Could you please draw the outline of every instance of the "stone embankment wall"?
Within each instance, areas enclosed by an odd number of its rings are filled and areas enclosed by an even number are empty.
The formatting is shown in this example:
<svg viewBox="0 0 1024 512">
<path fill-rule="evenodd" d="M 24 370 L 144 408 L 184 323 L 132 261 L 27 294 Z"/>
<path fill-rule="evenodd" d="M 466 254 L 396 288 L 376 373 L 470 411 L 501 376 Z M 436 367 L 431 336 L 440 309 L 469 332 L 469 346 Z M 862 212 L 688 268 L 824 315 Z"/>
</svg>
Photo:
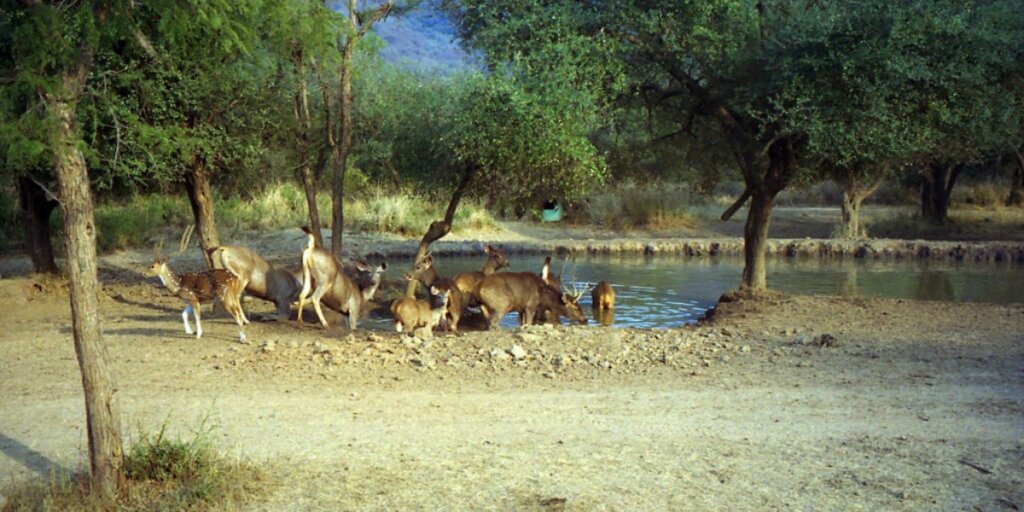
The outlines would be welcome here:
<svg viewBox="0 0 1024 512">
<path fill-rule="evenodd" d="M 927 259 L 953 261 L 1005 261 L 1024 262 L 1024 242 L 966 242 L 873 239 L 861 240 L 803 239 L 772 239 L 768 241 L 767 253 L 773 256 L 884 259 Z M 737 239 L 653 239 L 643 240 L 627 239 L 542 241 L 532 242 L 495 242 L 504 246 L 506 252 L 519 254 L 540 253 L 553 253 L 562 255 L 607 254 L 668 254 L 698 256 L 743 256 L 743 240 Z M 483 255 L 483 242 L 451 242 L 442 240 L 433 244 L 432 251 L 439 255 Z M 362 253 L 367 257 L 408 257 L 414 253 L 416 247 L 407 243 L 382 243 Z"/>
</svg>

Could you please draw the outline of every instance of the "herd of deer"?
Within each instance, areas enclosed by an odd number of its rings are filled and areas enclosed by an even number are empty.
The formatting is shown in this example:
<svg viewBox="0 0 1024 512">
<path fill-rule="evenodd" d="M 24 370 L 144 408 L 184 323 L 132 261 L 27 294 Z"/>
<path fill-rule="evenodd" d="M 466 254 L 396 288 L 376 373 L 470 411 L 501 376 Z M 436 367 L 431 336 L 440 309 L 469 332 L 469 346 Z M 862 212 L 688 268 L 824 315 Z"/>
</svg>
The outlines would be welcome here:
<svg viewBox="0 0 1024 512">
<path fill-rule="evenodd" d="M 186 252 L 194 229 L 191 225 L 182 235 L 178 251 L 166 259 L 161 255 L 160 244 L 154 246 L 154 262 L 142 274 L 148 277 L 157 276 L 168 291 L 187 302 L 182 317 L 186 334 L 192 334 L 189 313 L 195 317 L 197 339 L 202 335 L 201 304 L 219 301 L 239 325 L 239 340 L 245 343 L 244 325 L 250 323 L 241 306 L 242 292 L 275 303 L 278 318 L 289 319 L 293 303 L 298 303 L 297 322 L 303 323 L 303 310 L 308 301 L 324 328 L 328 326 L 322 310 L 323 305 L 348 317 L 349 328 L 355 331 L 359 315 L 363 313 L 380 286 L 387 264 L 383 263 L 373 267 L 359 260 L 354 266 L 362 274 L 351 274 L 329 251 L 316 246 L 313 234 L 304 227 L 309 240 L 301 256 L 301 272 L 277 269 L 252 250 L 241 246 L 222 246 L 207 251 L 214 269 L 177 275 L 168 267 L 167 260 Z M 615 292 L 606 280 L 595 285 L 578 288 L 574 280 L 572 292 L 564 289 L 561 277 L 551 274 L 551 257 L 546 258 L 540 274 L 529 272 L 498 272 L 510 264 L 502 248 L 484 248 L 488 257 L 480 271 L 463 272 L 450 278 L 440 276 L 435 268 L 433 255 L 429 253 L 416 261 L 413 269 L 405 274 L 406 281 L 418 281 L 429 291 L 428 301 L 407 296 L 394 300 L 390 308 L 395 327 L 400 332 L 443 327 L 458 332 L 460 319 L 469 307 L 479 308 L 490 328 L 495 329 L 506 314 L 518 311 L 521 325 L 539 322 L 560 323 L 562 316 L 585 325 L 588 320 L 578 302 L 586 291 L 592 290 L 592 307 L 600 314 L 614 308 Z"/>
</svg>

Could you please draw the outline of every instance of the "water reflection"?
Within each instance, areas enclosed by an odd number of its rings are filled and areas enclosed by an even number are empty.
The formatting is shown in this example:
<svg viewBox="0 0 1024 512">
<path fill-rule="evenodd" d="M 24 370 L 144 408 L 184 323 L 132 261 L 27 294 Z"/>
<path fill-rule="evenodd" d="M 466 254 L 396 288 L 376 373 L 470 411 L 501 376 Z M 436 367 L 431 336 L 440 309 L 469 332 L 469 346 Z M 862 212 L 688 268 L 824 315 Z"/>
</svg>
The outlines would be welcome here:
<svg viewBox="0 0 1024 512">
<path fill-rule="evenodd" d="M 955 300 L 955 295 L 953 286 L 948 273 L 934 270 L 926 270 L 918 273 L 917 288 L 917 296 L 937 300 L 951 301 Z"/>
<path fill-rule="evenodd" d="M 1004 303 L 1024 303 L 1024 265 L 1016 263 L 952 263 L 928 261 L 880 261 L 805 259 L 768 259 L 768 287 L 787 293 L 814 294 Z M 716 303 L 722 293 L 737 288 L 742 274 L 742 260 L 738 258 L 697 258 L 681 256 L 655 256 L 611 255 L 578 258 L 575 265 L 575 280 L 580 284 L 606 280 L 613 284 L 616 294 L 616 307 L 607 318 L 599 318 L 591 307 L 591 294 L 585 294 L 580 303 L 594 323 L 639 327 L 675 327 L 694 322 Z M 439 273 L 447 276 L 466 270 L 479 270 L 484 258 L 456 258 L 438 257 Z M 543 259 L 540 255 L 512 256 L 510 271 L 539 272 Z M 517 325 L 516 315 L 508 315 L 501 325 L 507 329 Z M 566 285 L 571 287 L 572 268 L 566 270 Z M 395 268 L 407 268 L 410 262 L 398 260 Z M 561 271 L 561 264 L 555 264 L 553 271 Z"/>
<path fill-rule="evenodd" d="M 591 309 L 594 322 L 604 326 L 611 326 L 614 324 L 615 316 L 615 309 Z"/>
</svg>

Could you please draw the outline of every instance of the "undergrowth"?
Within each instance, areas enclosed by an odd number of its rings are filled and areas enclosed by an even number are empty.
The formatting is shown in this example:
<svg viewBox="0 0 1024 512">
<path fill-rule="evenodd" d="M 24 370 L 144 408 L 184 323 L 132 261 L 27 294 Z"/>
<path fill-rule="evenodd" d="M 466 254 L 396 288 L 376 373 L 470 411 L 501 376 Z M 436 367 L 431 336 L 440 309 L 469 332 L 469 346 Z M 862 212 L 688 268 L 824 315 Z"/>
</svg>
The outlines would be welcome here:
<svg viewBox="0 0 1024 512">
<path fill-rule="evenodd" d="M 124 460 L 124 471 L 127 479 L 124 491 L 116 498 L 107 498 L 90 488 L 87 470 L 76 473 L 53 473 L 46 477 L 17 484 L 3 491 L 8 500 L 1 512 L 51 511 L 88 512 L 101 510 L 118 511 L 199 511 L 233 509 L 264 494 L 270 485 L 267 475 L 253 464 L 227 458 L 212 449 L 209 429 L 201 429 L 191 440 L 173 439 L 166 437 L 166 423 L 156 435 L 144 435 L 129 448 Z"/>
</svg>

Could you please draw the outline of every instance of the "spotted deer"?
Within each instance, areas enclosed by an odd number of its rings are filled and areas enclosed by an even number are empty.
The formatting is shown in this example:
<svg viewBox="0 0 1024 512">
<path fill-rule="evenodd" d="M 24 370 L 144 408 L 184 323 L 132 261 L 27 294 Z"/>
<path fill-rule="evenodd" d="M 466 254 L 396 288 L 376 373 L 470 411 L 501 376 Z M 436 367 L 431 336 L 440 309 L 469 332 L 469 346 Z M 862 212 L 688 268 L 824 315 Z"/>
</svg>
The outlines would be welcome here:
<svg viewBox="0 0 1024 512">
<path fill-rule="evenodd" d="M 147 277 L 158 277 L 167 290 L 186 302 L 186 306 L 182 313 L 183 324 L 186 334 L 193 333 L 188 317 L 190 313 L 195 317 L 196 327 L 196 339 L 201 338 L 203 331 L 201 323 L 201 304 L 215 300 L 219 301 L 235 320 L 239 327 L 239 341 L 245 344 L 246 338 L 243 328 L 245 322 L 240 303 L 240 296 L 243 288 L 240 280 L 232 273 L 223 269 L 214 269 L 177 275 L 168 267 L 168 260 L 185 252 L 195 226 L 191 226 L 183 232 L 178 252 L 164 259 L 160 254 L 161 248 L 159 242 L 154 248 L 154 261 L 142 274 Z"/>
</svg>

